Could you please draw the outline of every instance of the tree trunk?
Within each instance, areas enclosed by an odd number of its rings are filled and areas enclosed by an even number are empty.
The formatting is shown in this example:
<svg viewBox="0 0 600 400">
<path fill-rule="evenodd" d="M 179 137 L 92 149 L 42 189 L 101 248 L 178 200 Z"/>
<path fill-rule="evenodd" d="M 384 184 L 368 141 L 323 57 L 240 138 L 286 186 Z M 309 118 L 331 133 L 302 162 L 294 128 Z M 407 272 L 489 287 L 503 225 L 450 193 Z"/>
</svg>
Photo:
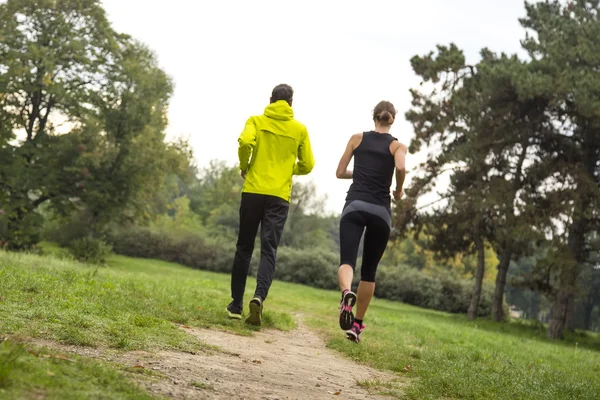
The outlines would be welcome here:
<svg viewBox="0 0 600 400">
<path fill-rule="evenodd" d="M 591 327 L 592 313 L 594 309 L 594 303 L 592 302 L 586 302 L 586 303 L 583 308 L 584 312 L 583 313 L 583 329 L 590 331 Z"/>
<path fill-rule="evenodd" d="M 506 283 L 506 279 L 512 255 L 512 246 L 508 245 L 503 251 L 500 256 L 500 260 L 497 268 L 498 272 L 496 278 L 495 289 L 492 306 L 492 316 L 494 320 L 498 322 L 502 321 L 505 317 L 503 307 L 504 295 Z"/>
<path fill-rule="evenodd" d="M 571 296 L 569 302 L 567 310 L 566 325 L 566 326 L 570 332 L 575 332 L 575 321 L 576 323 L 575 315 L 576 309 L 575 296 Z"/>
<path fill-rule="evenodd" d="M 562 270 L 560 275 L 559 288 L 557 295 L 553 302 L 548 330 L 548 337 L 552 339 L 562 339 L 564 336 L 564 331 L 567 326 L 570 308 L 574 302 L 576 287 L 581 268 L 581 264 L 584 260 L 585 235 L 587 231 L 587 222 L 584 218 L 580 217 L 573 220 L 569 229 L 568 248 L 570 255 L 569 259 L 562 261 Z M 587 210 L 587 201 L 584 199 L 582 204 L 578 207 L 581 210 Z"/>
<path fill-rule="evenodd" d="M 567 291 L 560 290 L 552 306 L 550 313 L 550 319 L 548 329 L 548 337 L 552 339 L 564 339 L 564 332 L 566 325 L 569 304 L 572 294 Z"/>
<path fill-rule="evenodd" d="M 468 318 L 472 320 L 477 317 L 477 312 L 480 300 L 482 288 L 482 284 L 485 271 L 485 250 L 484 246 L 483 239 L 478 232 L 475 236 L 474 240 L 477 251 L 477 269 L 472 297 L 470 305 L 468 311 Z"/>
<path fill-rule="evenodd" d="M 586 215 L 590 210 L 593 203 L 589 193 L 589 183 L 585 179 L 579 178 L 576 191 L 577 196 L 574 207 L 574 215 L 568 230 L 568 237 L 567 244 L 570 255 L 570 259 L 566 261 L 560 274 L 559 289 L 553 305 L 548 330 L 548 336 L 553 339 L 563 338 L 571 303 L 575 298 L 577 283 L 582 267 L 582 263 L 586 261 L 586 254 L 585 250 L 586 244 L 585 237 L 591 230 L 590 221 Z M 595 153 L 596 148 L 592 146 L 594 132 L 587 131 L 585 140 L 590 146 L 584 146 L 582 163 L 589 178 L 594 179 L 598 157 Z"/>
</svg>

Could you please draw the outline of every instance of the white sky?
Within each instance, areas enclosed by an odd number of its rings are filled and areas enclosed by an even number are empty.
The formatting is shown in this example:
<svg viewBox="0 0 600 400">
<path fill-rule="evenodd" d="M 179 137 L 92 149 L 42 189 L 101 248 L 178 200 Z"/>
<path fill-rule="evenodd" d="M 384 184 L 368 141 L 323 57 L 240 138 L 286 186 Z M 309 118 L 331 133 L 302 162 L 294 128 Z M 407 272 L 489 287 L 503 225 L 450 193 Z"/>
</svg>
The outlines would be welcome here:
<svg viewBox="0 0 600 400">
<path fill-rule="evenodd" d="M 248 116 L 263 113 L 273 87 L 280 83 L 289 83 L 295 90 L 294 107 L 296 118 L 308 127 L 317 164 L 311 175 L 301 180 L 314 180 L 320 194 L 328 196 L 327 211 L 340 212 L 350 182 L 335 179 L 335 169 L 350 134 L 372 129 L 371 110 L 380 99 L 392 101 L 400 113 L 391 133 L 408 145 L 413 135 L 411 127 L 403 118 L 410 105 L 409 89 L 419 83 L 410 66 L 410 57 L 432 51 L 436 44 L 456 43 L 466 54 L 468 62 L 477 62 L 480 48 L 487 47 L 498 52 L 518 53 L 524 33 L 517 20 L 525 14 L 523 0 L 372 0 L 368 1 L 310 0 L 281 1 L 215 0 L 103 0 L 104 6 L 116 30 L 129 34 L 145 43 L 156 52 L 161 66 L 174 80 L 176 90 L 169 109 L 169 136 L 189 137 L 199 166 L 207 165 L 211 159 L 220 159 L 232 164 L 237 162 L 237 139 Z M 407 162 L 409 168 L 417 164 L 417 157 L 409 155 Z"/>
</svg>

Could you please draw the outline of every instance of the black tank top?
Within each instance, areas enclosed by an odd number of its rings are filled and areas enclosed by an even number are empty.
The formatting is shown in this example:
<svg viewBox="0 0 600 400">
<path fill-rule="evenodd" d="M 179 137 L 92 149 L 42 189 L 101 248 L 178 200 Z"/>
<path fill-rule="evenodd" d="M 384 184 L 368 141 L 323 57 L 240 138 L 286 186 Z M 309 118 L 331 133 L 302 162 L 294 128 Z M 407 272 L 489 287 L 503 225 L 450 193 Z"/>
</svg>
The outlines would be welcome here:
<svg viewBox="0 0 600 400">
<path fill-rule="evenodd" d="M 381 205 L 389 208 L 391 200 L 390 192 L 395 166 L 394 156 L 390 152 L 390 144 L 397 139 L 389 134 L 383 134 L 372 131 L 363 133 L 363 137 L 361 143 L 354 151 L 354 158 L 353 181 L 347 194 L 346 201 L 360 200 L 375 204 Z"/>
</svg>

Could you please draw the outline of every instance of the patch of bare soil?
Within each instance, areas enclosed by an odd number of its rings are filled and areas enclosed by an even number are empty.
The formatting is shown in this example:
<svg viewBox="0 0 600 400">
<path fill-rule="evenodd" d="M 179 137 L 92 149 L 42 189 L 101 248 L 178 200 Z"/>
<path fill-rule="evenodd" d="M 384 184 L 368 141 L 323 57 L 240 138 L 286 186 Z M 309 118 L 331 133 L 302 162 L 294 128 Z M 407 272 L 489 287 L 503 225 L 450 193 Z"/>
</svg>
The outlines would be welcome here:
<svg viewBox="0 0 600 400">
<path fill-rule="evenodd" d="M 165 351 L 155 353 L 141 352 L 130 352 L 122 353 L 110 350 L 58 345 L 54 343 L 38 341 L 33 343 L 62 351 L 124 364 L 145 373 L 139 381 L 148 391 L 156 395 L 179 399 L 237 399 L 260 400 L 291 399 L 386 399 L 390 397 L 373 394 L 357 384 L 358 381 L 380 381 L 399 386 L 399 378 L 393 374 L 380 371 L 354 363 L 326 347 L 324 343 L 317 335 L 300 325 L 298 329 L 288 332 L 269 330 L 258 332 L 250 337 L 242 336 L 218 330 L 184 329 L 190 334 L 195 336 L 204 343 L 219 347 L 222 351 L 211 351 L 199 354 Z M 149 372 L 156 377 L 146 378 Z"/>
</svg>

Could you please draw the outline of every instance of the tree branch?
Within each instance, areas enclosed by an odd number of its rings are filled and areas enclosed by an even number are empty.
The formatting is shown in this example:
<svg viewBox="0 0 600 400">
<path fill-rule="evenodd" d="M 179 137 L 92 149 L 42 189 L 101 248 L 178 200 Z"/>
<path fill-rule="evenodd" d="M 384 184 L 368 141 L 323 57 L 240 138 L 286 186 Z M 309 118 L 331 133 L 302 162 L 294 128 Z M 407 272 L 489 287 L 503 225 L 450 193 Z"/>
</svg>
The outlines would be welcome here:
<svg viewBox="0 0 600 400">
<path fill-rule="evenodd" d="M 451 197 L 450 195 L 446 195 L 448 196 L 444 196 L 432 202 L 422 206 L 418 207 L 417 210 L 421 210 L 429 207 L 438 203 Z"/>
<path fill-rule="evenodd" d="M 34 209 L 38 207 L 40 205 L 46 201 L 50 199 L 50 196 L 42 196 L 32 203 Z"/>
<path fill-rule="evenodd" d="M 40 120 L 39 132 L 43 133 L 45 132 L 45 128 L 51 111 L 55 104 L 55 97 L 52 95 L 49 100 L 46 108 L 46 112 L 45 114 Z"/>
</svg>

